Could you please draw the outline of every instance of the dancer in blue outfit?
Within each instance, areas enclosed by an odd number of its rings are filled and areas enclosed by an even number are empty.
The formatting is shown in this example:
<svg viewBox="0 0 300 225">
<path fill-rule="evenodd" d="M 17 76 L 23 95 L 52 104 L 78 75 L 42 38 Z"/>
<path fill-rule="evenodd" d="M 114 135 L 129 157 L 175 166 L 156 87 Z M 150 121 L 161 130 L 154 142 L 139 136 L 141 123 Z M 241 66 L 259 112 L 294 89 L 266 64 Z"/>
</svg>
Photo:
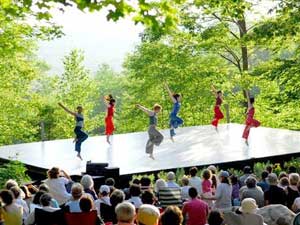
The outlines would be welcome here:
<svg viewBox="0 0 300 225">
<path fill-rule="evenodd" d="M 183 120 L 179 117 L 176 115 L 178 114 L 180 110 L 182 97 L 180 94 L 172 92 L 167 84 L 168 83 L 165 83 L 165 87 L 168 92 L 169 95 L 171 100 L 173 103 L 173 108 L 170 114 L 170 136 L 172 141 L 174 141 L 174 136 L 176 135 L 175 130 L 177 128 L 181 125 L 183 124 Z"/>
<path fill-rule="evenodd" d="M 58 103 L 59 106 L 63 108 L 66 112 L 74 116 L 76 123 L 74 130 L 75 135 L 76 133 L 75 144 L 75 151 L 77 151 L 77 157 L 81 160 L 82 160 L 81 153 L 81 145 L 88 137 L 88 135 L 82 130 L 84 126 L 84 123 L 83 110 L 82 106 L 77 106 L 77 112 L 74 112 L 65 107 L 62 103 Z"/>
</svg>

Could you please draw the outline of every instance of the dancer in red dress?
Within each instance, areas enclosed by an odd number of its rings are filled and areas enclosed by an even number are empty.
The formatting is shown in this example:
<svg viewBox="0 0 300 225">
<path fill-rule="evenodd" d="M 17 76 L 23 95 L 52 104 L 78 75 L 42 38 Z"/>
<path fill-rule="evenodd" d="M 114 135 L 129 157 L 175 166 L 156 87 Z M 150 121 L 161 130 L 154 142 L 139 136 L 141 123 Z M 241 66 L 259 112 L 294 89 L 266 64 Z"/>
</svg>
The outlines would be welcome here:
<svg viewBox="0 0 300 225">
<path fill-rule="evenodd" d="M 222 96 L 222 92 L 221 91 L 217 91 L 213 85 L 212 87 L 212 91 L 214 94 L 216 98 L 216 103 L 214 109 L 214 118 L 211 123 L 215 127 L 216 131 L 218 126 L 219 120 L 220 120 L 224 118 L 224 116 L 221 110 L 221 105 L 223 100 Z"/>
<path fill-rule="evenodd" d="M 107 107 L 107 113 L 105 119 L 105 132 L 108 145 L 109 144 L 111 144 L 109 138 L 113 133 L 115 128 L 114 127 L 113 118 L 115 109 L 114 107 L 116 102 L 112 95 L 109 95 L 104 97 L 104 101 Z"/>
<path fill-rule="evenodd" d="M 242 136 L 245 140 L 245 142 L 248 146 L 248 139 L 250 131 L 250 130 L 252 127 L 256 127 L 260 126 L 260 122 L 254 119 L 255 109 L 253 105 L 255 100 L 254 97 L 251 97 L 250 99 L 249 93 L 250 92 L 246 91 L 246 95 L 248 104 L 247 113 L 247 117 L 245 123 L 246 126 L 245 127 L 243 132 L 243 136 Z"/>
</svg>

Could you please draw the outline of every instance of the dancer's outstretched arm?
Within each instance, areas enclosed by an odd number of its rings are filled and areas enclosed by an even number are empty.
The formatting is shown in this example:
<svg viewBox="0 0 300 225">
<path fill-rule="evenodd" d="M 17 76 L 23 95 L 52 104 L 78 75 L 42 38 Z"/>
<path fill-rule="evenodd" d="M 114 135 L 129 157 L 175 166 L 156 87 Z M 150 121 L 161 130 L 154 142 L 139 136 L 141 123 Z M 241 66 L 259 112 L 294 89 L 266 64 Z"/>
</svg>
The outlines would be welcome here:
<svg viewBox="0 0 300 225">
<path fill-rule="evenodd" d="M 246 91 L 246 96 L 248 105 L 248 109 L 249 109 L 253 106 L 252 105 L 250 101 L 249 91 L 247 89 Z"/>
<path fill-rule="evenodd" d="M 165 87 L 168 92 L 169 95 L 172 102 L 175 103 L 176 103 L 176 100 L 173 96 L 173 94 L 169 87 L 167 83 L 165 83 Z"/>
<path fill-rule="evenodd" d="M 74 116 L 78 115 L 77 114 L 77 113 L 70 110 L 61 103 L 59 101 L 58 105 L 62 108 L 68 113 Z"/>
<path fill-rule="evenodd" d="M 109 103 L 107 99 L 106 100 L 106 96 L 104 96 L 103 99 L 103 101 L 108 108 L 109 104 Z"/>
<path fill-rule="evenodd" d="M 153 111 L 148 109 L 148 108 L 145 107 L 139 104 L 136 104 L 136 107 L 146 113 L 151 116 L 153 115 Z"/>
<path fill-rule="evenodd" d="M 211 87 L 212 94 L 213 93 L 217 99 L 218 96 L 217 91 L 214 86 L 213 84 Z"/>
</svg>

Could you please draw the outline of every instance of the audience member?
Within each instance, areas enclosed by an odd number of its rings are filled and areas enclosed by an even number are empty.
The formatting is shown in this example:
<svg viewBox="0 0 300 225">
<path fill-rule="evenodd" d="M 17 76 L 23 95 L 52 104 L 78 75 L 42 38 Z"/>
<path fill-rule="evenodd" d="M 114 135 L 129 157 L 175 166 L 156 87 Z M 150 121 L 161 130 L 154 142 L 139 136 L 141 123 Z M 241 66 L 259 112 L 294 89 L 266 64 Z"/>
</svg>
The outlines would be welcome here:
<svg viewBox="0 0 300 225">
<path fill-rule="evenodd" d="M 212 175 L 210 170 L 206 169 L 203 172 L 202 179 L 203 177 L 202 184 L 202 190 L 204 199 L 206 197 L 208 197 L 209 198 L 213 196 L 212 193 L 212 186 L 211 177 Z M 213 203 L 212 200 L 203 200 L 208 204 L 209 208 L 212 208 Z"/>
<path fill-rule="evenodd" d="M 270 165 L 266 166 L 266 169 L 265 169 L 269 174 L 273 172 L 273 167 Z"/>
<path fill-rule="evenodd" d="M 92 198 L 90 195 L 84 195 L 86 196 L 82 196 L 79 202 L 79 204 L 81 212 L 86 213 L 93 211 L 95 209 Z M 100 219 L 101 218 L 97 216 L 95 223 L 96 224 L 88 224 L 91 225 L 104 225 L 104 222 Z"/>
<path fill-rule="evenodd" d="M 111 195 L 116 189 L 115 186 L 115 180 L 112 178 L 107 178 L 105 181 L 105 185 L 109 186 L 110 190 Z"/>
<path fill-rule="evenodd" d="M 184 203 L 183 210 L 182 208 L 182 213 L 184 217 L 187 216 L 187 225 L 205 225 L 206 223 L 207 218 L 209 209 L 208 204 L 200 199 L 197 198 L 198 194 L 196 188 L 192 187 L 189 190 L 189 195 L 191 199 L 188 202 Z"/>
<path fill-rule="evenodd" d="M 100 187 L 98 197 L 99 195 L 99 199 L 98 199 L 94 202 L 95 204 L 95 206 L 97 210 L 98 215 L 100 215 L 101 204 L 102 205 L 107 206 L 111 206 L 109 194 L 110 193 L 110 189 L 109 186 L 105 185 L 101 185 Z"/>
<path fill-rule="evenodd" d="M 215 166 L 211 165 L 207 168 L 207 169 L 211 171 L 212 177 L 211 176 L 212 186 L 212 193 L 214 194 L 218 184 L 218 179 L 216 173 L 217 175 L 217 168 Z"/>
<path fill-rule="evenodd" d="M 83 191 L 87 194 L 91 195 L 91 196 L 94 201 L 97 200 L 97 195 L 94 189 L 94 182 L 91 176 L 89 175 L 84 175 L 81 180 L 80 182 L 83 187 Z"/>
<path fill-rule="evenodd" d="M 191 186 L 189 186 L 189 179 L 185 176 L 183 176 L 181 180 L 182 185 L 181 190 L 181 196 L 183 201 L 185 201 L 189 199 L 189 194 L 188 192 Z"/>
<path fill-rule="evenodd" d="M 182 225 L 183 219 L 183 217 L 180 209 L 176 206 L 168 206 L 160 217 L 160 221 L 161 225 Z"/>
<path fill-rule="evenodd" d="M 6 181 L 5 186 L 4 184 L 5 189 L 10 190 L 12 187 L 17 186 L 18 188 L 18 183 L 14 180 L 12 179 L 8 179 L 10 180 Z"/>
<path fill-rule="evenodd" d="M 169 173 L 168 171 L 167 178 L 167 187 L 172 188 L 180 188 L 180 186 L 175 182 L 176 178 L 175 173 L 171 171 Z"/>
<path fill-rule="evenodd" d="M 155 203 L 155 197 L 152 191 L 150 190 L 146 190 L 142 193 L 141 198 L 143 204 L 147 204 L 154 205 Z"/>
<path fill-rule="evenodd" d="M 16 204 L 20 205 L 23 209 L 23 220 L 25 220 L 29 215 L 29 208 L 26 202 L 22 199 L 21 195 L 21 191 L 20 187 L 16 186 L 12 186 L 10 190 L 11 190 L 14 196 L 15 202 Z"/>
<path fill-rule="evenodd" d="M 288 178 L 288 174 L 284 171 L 283 171 L 279 173 L 278 180 L 279 180 L 284 177 Z"/>
<path fill-rule="evenodd" d="M 151 189 L 151 179 L 148 177 L 142 177 L 140 181 L 141 191 L 142 189 L 142 191 Z"/>
<path fill-rule="evenodd" d="M 209 213 L 208 220 L 208 225 L 223 225 L 224 221 L 223 215 L 218 211 L 212 211 Z"/>
<path fill-rule="evenodd" d="M 197 176 L 198 171 L 197 167 L 192 167 L 189 171 L 191 177 L 190 177 L 189 181 L 189 185 L 197 189 L 198 194 L 201 195 L 202 193 L 202 182 L 201 178 Z"/>
<path fill-rule="evenodd" d="M 261 189 L 261 188 L 256 185 L 256 178 L 251 175 L 250 177 L 249 175 L 245 182 L 247 186 L 243 186 L 240 190 L 240 198 L 241 202 L 242 200 L 247 198 L 251 198 L 255 199 L 255 200 L 258 205 L 258 207 L 263 207 L 264 205 L 264 193 Z"/>
<path fill-rule="evenodd" d="M 3 204 L 2 208 L 3 218 L 5 222 L 5 225 L 22 225 L 23 207 L 15 203 L 14 197 L 12 192 L 8 190 L 2 190 L 0 193 L 0 197 L 1 201 Z M 12 187 L 14 186 L 9 186 Z"/>
<path fill-rule="evenodd" d="M 40 185 L 38 191 L 42 191 L 46 193 L 49 193 L 49 187 L 44 183 Z M 59 205 L 57 201 L 52 197 L 51 202 L 51 206 L 55 208 L 59 208 Z"/>
<path fill-rule="evenodd" d="M 49 188 L 49 192 L 54 198 L 59 203 L 57 204 L 62 205 L 65 203 L 71 198 L 71 194 L 68 193 L 65 186 L 71 181 L 71 179 L 69 175 L 64 171 L 56 167 L 54 167 L 47 171 L 48 175 L 48 179 L 45 182 L 45 183 Z"/>
<path fill-rule="evenodd" d="M 240 185 L 238 181 L 238 177 L 234 175 L 231 175 L 230 178 L 232 186 L 232 202 L 233 206 L 240 206 L 240 200 L 239 195 Z"/>
<path fill-rule="evenodd" d="M 155 206 L 147 204 L 143 204 L 139 209 L 137 215 L 136 222 L 137 220 L 137 225 L 158 225 L 158 221 L 159 221 L 160 214 L 159 210 Z"/>
<path fill-rule="evenodd" d="M 287 207 L 290 209 L 292 209 L 292 206 L 296 198 L 300 197 L 299 191 L 298 189 L 299 175 L 296 173 L 291 173 L 289 176 L 289 185 L 286 189 L 287 197 Z"/>
<path fill-rule="evenodd" d="M 112 211 L 112 220 L 113 224 L 116 224 L 117 222 L 117 218 L 115 213 L 115 209 L 118 204 L 123 202 L 125 199 L 125 195 L 122 191 L 118 190 L 116 190 L 111 194 L 110 199 L 111 205 L 113 210 Z"/>
<path fill-rule="evenodd" d="M 288 174 L 295 173 L 297 173 L 297 168 L 294 166 L 289 166 L 288 170 Z"/>
<path fill-rule="evenodd" d="M 162 179 L 158 179 L 155 183 L 154 191 L 155 191 L 156 196 L 158 196 L 160 190 L 163 188 L 167 187 L 167 186 L 166 182 Z"/>
<path fill-rule="evenodd" d="M 83 186 L 79 183 L 75 183 L 72 185 L 71 192 L 72 198 L 64 205 L 69 209 L 66 211 L 72 212 L 70 213 L 81 212 L 81 210 L 79 204 L 80 199 L 83 195 Z"/>
<path fill-rule="evenodd" d="M 268 181 L 270 185 L 269 190 L 266 191 L 264 195 L 265 203 L 265 205 L 274 204 L 279 204 L 286 205 L 286 195 L 285 191 L 281 188 L 277 186 L 278 184 L 277 175 L 274 173 L 272 173 L 268 175 Z"/>
<path fill-rule="evenodd" d="M 289 181 L 288 177 L 283 177 L 279 180 L 278 187 L 279 187 L 286 191 L 286 190 L 289 185 Z"/>
<path fill-rule="evenodd" d="M 123 202 L 119 204 L 116 207 L 115 211 L 118 223 L 117 221 L 117 224 L 120 225 L 134 225 L 135 215 L 136 217 L 135 209 L 134 205 L 128 202 Z"/>
<path fill-rule="evenodd" d="M 22 185 L 21 187 L 20 185 L 21 192 L 23 192 L 25 196 L 24 197 L 23 199 L 26 203 L 29 209 L 30 203 L 31 203 L 33 198 L 32 195 L 29 190 L 27 186 L 26 185 Z"/>
<path fill-rule="evenodd" d="M 40 203 L 40 197 L 45 193 L 47 192 L 44 191 L 39 191 L 34 195 L 32 203 L 30 205 L 30 213 L 34 211 L 36 207 L 37 208 L 41 208 L 42 207 Z"/>
<path fill-rule="evenodd" d="M 264 192 L 269 189 L 269 185 L 266 179 L 267 179 L 268 175 L 269 175 L 268 171 L 263 171 L 261 174 L 261 181 L 257 183 L 257 186 L 261 187 L 262 191 Z"/>
<path fill-rule="evenodd" d="M 128 202 L 132 203 L 137 209 L 143 204 L 140 197 L 141 193 L 141 188 L 140 186 L 136 184 L 132 184 L 130 187 L 130 196 L 131 196 L 129 200 L 128 198 Z"/>
<path fill-rule="evenodd" d="M 239 181 L 240 179 L 240 182 L 241 186 L 245 186 L 246 184 L 245 182 L 247 178 L 251 175 L 252 171 L 250 167 L 251 166 L 246 166 L 243 168 L 243 172 L 244 174 L 240 177 Z"/>
</svg>

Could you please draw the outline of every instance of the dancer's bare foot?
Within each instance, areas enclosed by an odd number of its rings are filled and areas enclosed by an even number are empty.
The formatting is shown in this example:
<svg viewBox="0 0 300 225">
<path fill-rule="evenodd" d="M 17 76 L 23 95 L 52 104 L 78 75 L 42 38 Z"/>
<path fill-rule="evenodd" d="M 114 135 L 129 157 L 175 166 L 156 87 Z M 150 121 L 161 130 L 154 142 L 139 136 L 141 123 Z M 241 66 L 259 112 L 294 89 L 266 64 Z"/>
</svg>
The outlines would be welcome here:
<svg viewBox="0 0 300 225">
<path fill-rule="evenodd" d="M 170 138 L 172 142 L 175 142 L 174 137 L 172 135 Z"/>
<path fill-rule="evenodd" d="M 81 160 L 83 160 L 79 152 L 77 155 L 77 157 Z"/>
<path fill-rule="evenodd" d="M 111 143 L 109 139 L 109 135 L 108 137 L 107 135 L 106 140 L 109 145 L 111 145 Z"/>
<path fill-rule="evenodd" d="M 156 159 L 154 157 L 152 153 L 149 157 L 154 160 Z"/>
<path fill-rule="evenodd" d="M 245 143 L 248 147 L 249 145 L 248 140 L 246 138 Z"/>
<path fill-rule="evenodd" d="M 76 143 L 78 140 L 76 137 L 73 141 L 73 143 Z"/>
</svg>

